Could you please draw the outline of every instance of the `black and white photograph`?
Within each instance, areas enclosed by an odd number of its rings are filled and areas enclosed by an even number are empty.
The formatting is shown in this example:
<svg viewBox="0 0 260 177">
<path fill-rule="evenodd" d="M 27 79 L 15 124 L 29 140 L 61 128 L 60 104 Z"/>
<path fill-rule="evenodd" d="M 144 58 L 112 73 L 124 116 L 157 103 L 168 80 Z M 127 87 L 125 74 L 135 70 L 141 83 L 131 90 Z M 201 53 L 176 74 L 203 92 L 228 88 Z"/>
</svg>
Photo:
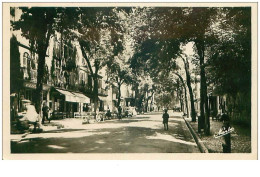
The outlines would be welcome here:
<svg viewBox="0 0 260 177">
<path fill-rule="evenodd" d="M 3 3 L 3 28 L 3 73 L 3 141 L 4 159 L 53 159 L 56 155 L 59 160 L 69 155 L 79 159 L 92 159 L 94 154 L 100 159 L 115 159 L 148 158 L 165 159 L 208 159 L 212 157 L 216 159 L 257 159 L 257 14 L 257 3 L 176 3 L 142 3 L 94 3 Z"/>
</svg>

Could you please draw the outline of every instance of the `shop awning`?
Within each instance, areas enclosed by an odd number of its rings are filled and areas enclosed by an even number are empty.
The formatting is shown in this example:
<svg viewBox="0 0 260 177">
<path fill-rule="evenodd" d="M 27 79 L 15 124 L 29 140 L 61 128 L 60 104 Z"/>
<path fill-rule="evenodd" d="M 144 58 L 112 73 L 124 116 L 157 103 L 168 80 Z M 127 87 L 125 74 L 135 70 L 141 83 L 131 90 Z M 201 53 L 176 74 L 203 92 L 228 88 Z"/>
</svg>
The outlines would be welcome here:
<svg viewBox="0 0 260 177">
<path fill-rule="evenodd" d="M 75 92 L 71 92 L 77 97 L 78 102 L 83 103 L 90 103 L 90 98 L 86 97 L 84 94 Z"/>
<path fill-rule="evenodd" d="M 78 102 L 76 96 L 70 92 L 68 91 L 57 89 L 56 90 L 65 96 L 65 101 L 70 102 Z"/>
<path fill-rule="evenodd" d="M 73 92 L 65 90 L 57 89 L 56 87 L 56 90 L 60 93 L 65 96 L 65 101 L 69 102 L 82 103 L 90 103 L 90 98 L 89 98 L 83 94 L 78 92 Z"/>
</svg>

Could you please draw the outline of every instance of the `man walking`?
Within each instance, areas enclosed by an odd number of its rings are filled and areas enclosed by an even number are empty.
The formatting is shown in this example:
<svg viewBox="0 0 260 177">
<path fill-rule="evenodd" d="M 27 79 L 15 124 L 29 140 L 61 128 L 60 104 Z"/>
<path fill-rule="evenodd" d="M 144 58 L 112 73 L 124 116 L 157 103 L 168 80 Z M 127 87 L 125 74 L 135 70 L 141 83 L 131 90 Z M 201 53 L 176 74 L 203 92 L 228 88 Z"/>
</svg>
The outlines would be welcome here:
<svg viewBox="0 0 260 177">
<path fill-rule="evenodd" d="M 168 130 L 168 125 L 169 113 L 168 115 L 167 110 L 166 108 L 162 117 L 163 118 L 164 130 Z"/>
<path fill-rule="evenodd" d="M 48 120 L 49 120 L 50 123 L 50 119 L 48 119 L 48 118 L 49 108 L 46 104 L 45 101 L 42 108 L 43 115 L 42 122 L 43 125 L 44 123 L 45 117 L 47 121 Z"/>
</svg>

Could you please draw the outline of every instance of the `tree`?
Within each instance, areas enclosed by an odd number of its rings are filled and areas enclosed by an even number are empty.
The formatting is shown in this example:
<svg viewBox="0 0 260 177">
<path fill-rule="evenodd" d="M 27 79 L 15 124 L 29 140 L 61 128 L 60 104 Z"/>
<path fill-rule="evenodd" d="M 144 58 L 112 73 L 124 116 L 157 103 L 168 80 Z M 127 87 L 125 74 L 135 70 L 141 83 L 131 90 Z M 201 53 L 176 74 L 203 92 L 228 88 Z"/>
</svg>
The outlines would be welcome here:
<svg viewBox="0 0 260 177">
<path fill-rule="evenodd" d="M 118 60 L 116 61 L 118 62 L 114 61 L 107 65 L 107 72 L 110 84 L 117 87 L 118 89 L 118 96 L 117 107 L 121 106 L 120 105 L 121 97 L 121 88 L 122 84 L 130 84 L 132 79 L 131 74 L 131 72 L 129 68 L 125 63 L 120 62 L 120 60 Z"/>
<path fill-rule="evenodd" d="M 20 89 L 22 84 L 23 74 L 21 71 L 20 66 L 20 54 L 18 46 L 18 42 L 15 36 L 13 35 L 10 40 L 10 93 L 15 93 L 19 92 L 19 88 Z"/>
<path fill-rule="evenodd" d="M 162 11 L 159 7 L 159 9 L 152 9 L 155 11 L 151 13 L 151 19 L 157 19 L 152 21 L 151 30 L 149 31 L 150 35 L 141 43 L 137 53 L 134 56 L 132 60 L 132 68 L 135 70 L 144 70 L 144 72 L 148 71 L 152 76 L 156 80 L 161 71 L 165 71 L 170 72 L 170 71 L 177 72 L 176 58 L 182 57 L 183 53 L 181 46 L 182 45 L 181 40 L 175 33 L 179 27 L 175 27 L 181 24 L 178 17 L 177 19 L 176 16 L 181 16 L 181 9 L 171 8 L 163 8 Z M 188 84 L 191 101 L 192 116 L 192 120 L 196 122 L 196 114 L 194 106 L 194 102 L 192 89 L 190 84 L 189 63 L 187 63 L 187 59 L 183 59 L 187 78 L 187 84 Z M 170 21 L 171 17 L 175 16 Z M 186 92 L 186 87 L 184 89 Z M 176 31 L 172 30 L 175 29 Z"/>
<path fill-rule="evenodd" d="M 218 9 L 216 18 L 219 23 L 212 29 L 211 33 L 213 33 L 215 38 L 214 43 L 208 51 L 208 69 L 210 73 L 209 78 L 209 82 L 214 86 L 214 92 L 220 95 L 227 95 L 229 101 L 228 105 L 228 110 L 226 110 L 233 120 L 234 121 L 238 120 L 247 125 L 251 124 L 251 60 L 251 9 L 244 7 L 242 8 L 222 8 Z"/>
<path fill-rule="evenodd" d="M 20 19 L 12 24 L 15 30 L 21 29 L 22 35 L 30 41 L 31 46 L 37 53 L 39 57 L 38 58 L 37 80 L 36 89 L 34 100 L 36 107 L 36 111 L 39 113 L 41 110 L 42 97 L 43 83 L 45 63 L 46 52 L 49 45 L 50 38 L 54 31 L 54 27 L 56 15 L 57 15 L 56 8 L 52 7 L 30 7 L 32 8 L 26 7 L 20 7 L 22 14 Z"/>
<path fill-rule="evenodd" d="M 118 17 L 116 8 L 107 8 L 103 7 L 97 8 L 82 8 L 75 9 L 69 9 L 75 12 L 69 14 L 77 14 L 78 19 L 75 24 L 75 22 L 71 22 L 76 25 L 71 25 L 67 29 L 69 36 L 74 39 L 78 41 L 82 54 L 83 58 L 86 60 L 89 71 L 90 69 L 91 76 L 94 82 L 93 92 L 94 108 L 95 113 L 97 108 L 98 102 L 98 74 L 100 70 L 106 65 L 107 60 L 108 60 L 121 50 L 121 46 L 119 43 L 121 37 L 122 37 L 118 31 L 120 32 L 121 25 L 118 23 Z"/>
<path fill-rule="evenodd" d="M 200 116 L 199 118 L 203 121 L 199 121 L 199 130 L 200 132 L 200 128 L 204 127 L 204 131 L 206 135 L 210 135 L 209 107 L 208 103 L 207 88 L 205 68 L 205 54 L 207 47 L 208 41 L 210 41 L 210 36 L 208 36 L 208 33 L 211 22 L 215 14 L 216 9 L 212 8 L 198 7 L 193 7 L 195 8 L 190 8 L 184 9 L 184 15 L 182 29 L 183 31 L 181 35 L 183 41 L 190 42 L 194 42 L 194 48 L 197 54 L 199 60 L 200 74 Z M 204 126 L 200 124 L 205 122 Z"/>
<path fill-rule="evenodd" d="M 122 37 L 122 25 L 118 15 L 122 11 L 128 12 L 130 8 L 99 7 L 98 7 L 81 7 L 77 8 L 62 8 L 59 12 L 59 17 L 62 17 L 58 24 L 59 28 L 59 32 L 63 34 L 66 38 L 74 41 L 79 44 L 82 55 L 86 62 L 92 78 L 94 84 L 92 92 L 94 104 L 94 111 L 96 112 L 97 107 L 98 103 L 98 85 L 99 71 L 105 66 L 107 61 L 112 57 L 117 55 L 122 49 L 122 43 L 121 45 Z"/>
<path fill-rule="evenodd" d="M 189 111 L 187 97 L 187 93 L 186 86 L 184 80 L 180 74 L 178 73 L 174 73 L 175 75 L 179 77 L 179 78 L 181 82 L 183 90 L 184 89 L 185 102 L 186 108 L 187 116 L 189 119 Z M 192 95 L 193 97 L 193 92 Z"/>
<path fill-rule="evenodd" d="M 186 82 L 189 92 L 190 97 L 191 113 L 192 121 L 195 122 L 196 120 L 196 113 L 195 109 L 194 102 L 193 90 L 191 86 L 191 81 L 190 70 L 188 56 L 187 54 L 183 54 L 186 56 L 184 58 L 181 54 L 180 56 L 184 64 L 184 66 L 186 77 Z"/>
</svg>

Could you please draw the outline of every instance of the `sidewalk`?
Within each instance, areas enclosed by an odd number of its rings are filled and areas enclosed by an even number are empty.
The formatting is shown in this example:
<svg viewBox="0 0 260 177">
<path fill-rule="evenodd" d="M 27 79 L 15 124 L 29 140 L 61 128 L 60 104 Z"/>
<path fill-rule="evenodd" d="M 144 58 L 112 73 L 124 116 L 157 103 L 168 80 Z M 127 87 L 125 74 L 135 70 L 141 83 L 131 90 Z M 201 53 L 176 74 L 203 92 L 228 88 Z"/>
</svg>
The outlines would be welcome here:
<svg viewBox="0 0 260 177">
<path fill-rule="evenodd" d="M 210 129 L 211 135 L 209 136 L 205 136 L 203 132 L 202 133 L 198 133 L 198 122 L 191 122 L 191 118 L 185 118 L 186 122 L 191 125 L 191 126 L 194 131 L 199 137 L 210 153 L 222 153 L 223 151 L 222 147 L 222 143 L 224 143 L 224 139 L 223 137 L 217 138 L 214 137 L 214 134 L 217 133 L 222 126 L 222 122 L 210 120 Z M 244 127 L 236 125 L 232 125 L 233 128 L 234 126 L 234 132 L 231 133 L 231 152 L 234 153 L 250 153 L 251 151 L 251 129 L 249 128 Z"/>
<path fill-rule="evenodd" d="M 11 134 L 11 139 L 14 141 L 19 141 L 27 136 L 27 135 L 32 134 L 40 134 L 45 133 L 52 132 L 56 130 L 63 129 L 86 129 L 86 124 L 82 118 L 64 118 L 66 119 L 52 120 L 51 119 L 50 123 L 47 121 L 42 125 L 41 126 L 42 131 L 37 133 L 32 133 L 33 125 L 30 125 L 30 128 L 23 133 L 19 133 L 19 131 L 12 131 L 15 132 Z M 101 123 L 115 121 L 119 119 L 114 119 L 102 121 L 98 122 L 93 119 L 87 124 L 97 124 Z"/>
</svg>

